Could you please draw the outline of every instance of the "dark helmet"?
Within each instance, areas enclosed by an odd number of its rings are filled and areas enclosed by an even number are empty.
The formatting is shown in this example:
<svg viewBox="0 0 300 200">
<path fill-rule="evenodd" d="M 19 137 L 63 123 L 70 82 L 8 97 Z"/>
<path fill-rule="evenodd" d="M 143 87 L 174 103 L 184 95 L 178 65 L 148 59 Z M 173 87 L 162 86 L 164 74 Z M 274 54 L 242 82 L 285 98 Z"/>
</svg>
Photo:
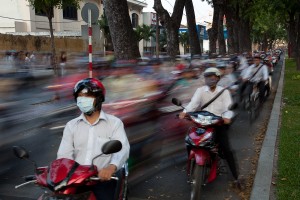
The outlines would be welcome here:
<svg viewBox="0 0 300 200">
<path fill-rule="evenodd" d="M 93 95 L 96 99 L 96 103 L 95 108 L 97 109 L 101 109 L 102 102 L 106 101 L 105 100 L 105 95 L 106 91 L 104 86 L 103 85 L 98 79 L 92 78 L 88 78 L 78 81 L 74 87 L 73 93 L 75 100 L 75 102 L 77 98 L 79 93 L 84 89 L 86 89 L 88 94 L 89 94 Z"/>
</svg>

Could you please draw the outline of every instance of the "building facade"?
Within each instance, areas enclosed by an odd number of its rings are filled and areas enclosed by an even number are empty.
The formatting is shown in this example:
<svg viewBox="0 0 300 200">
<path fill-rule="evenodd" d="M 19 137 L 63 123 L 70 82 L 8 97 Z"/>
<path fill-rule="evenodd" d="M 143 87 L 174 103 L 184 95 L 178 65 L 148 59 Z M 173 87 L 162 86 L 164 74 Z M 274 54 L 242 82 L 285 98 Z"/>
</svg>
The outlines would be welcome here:
<svg viewBox="0 0 300 200">
<path fill-rule="evenodd" d="M 2 5 L 0 9 L 0 33 L 5 34 L 23 34 L 39 35 L 44 34 L 44 35 L 49 33 L 49 23 L 47 17 L 42 13 L 37 11 L 30 6 L 28 1 L 24 0 L 2 0 Z M 103 12 L 103 4 L 102 0 L 87 0 L 80 2 L 80 10 L 70 7 L 66 9 L 54 9 L 53 26 L 54 34 L 64 36 L 82 36 L 83 28 L 87 23 L 82 19 L 81 14 L 81 9 L 85 3 L 93 3 L 98 6 L 99 12 L 99 19 Z M 128 4 L 129 14 L 134 29 L 138 25 L 143 25 L 142 9 L 148 5 L 143 2 L 136 0 L 127 0 Z M 99 50 L 104 50 L 104 39 L 102 34 L 99 30 L 99 35 L 95 35 L 94 39 L 99 41 L 97 42 Z M 140 41 L 139 46 L 141 53 L 143 50 L 143 43 Z"/>
<path fill-rule="evenodd" d="M 2 0 L 3 5 L 7 6 L 1 6 L 0 11 L 0 33 L 28 32 L 42 32 L 49 31 L 49 23 L 47 18 L 42 12 L 38 12 L 32 8 L 26 0 L 22 1 L 18 0 Z M 81 16 L 81 10 L 77 10 L 76 8 L 70 7 L 65 9 L 54 9 L 53 26 L 54 32 L 70 32 L 81 31 L 81 25 L 87 24 L 83 20 Z M 95 3 L 98 7 L 101 15 L 103 12 L 103 5 L 100 0 L 90 0 L 88 1 L 80 2 L 80 8 L 82 8 L 86 2 Z"/>
</svg>

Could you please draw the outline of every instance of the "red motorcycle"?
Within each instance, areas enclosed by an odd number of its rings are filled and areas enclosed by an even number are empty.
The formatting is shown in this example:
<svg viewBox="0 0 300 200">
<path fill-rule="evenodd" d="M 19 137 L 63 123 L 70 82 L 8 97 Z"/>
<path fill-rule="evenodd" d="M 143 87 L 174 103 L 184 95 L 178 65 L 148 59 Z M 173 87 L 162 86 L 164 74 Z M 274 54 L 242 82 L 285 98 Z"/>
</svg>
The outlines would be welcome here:
<svg viewBox="0 0 300 200">
<path fill-rule="evenodd" d="M 218 145 L 214 140 L 215 128 L 217 126 L 223 125 L 223 118 L 215 115 L 207 111 L 188 112 L 185 118 L 186 119 L 193 122 L 193 125 L 189 129 L 185 141 L 188 153 L 187 171 L 189 179 L 191 186 L 191 200 L 199 200 L 200 198 L 202 187 L 211 182 L 216 178 L 218 173 L 220 156 L 219 154 Z M 183 108 L 184 108 L 179 100 L 173 97 L 172 103 Z"/>
<path fill-rule="evenodd" d="M 18 146 L 14 146 L 13 149 L 14 153 L 18 158 L 30 160 L 34 164 L 35 168 L 35 175 L 26 176 L 25 179 L 26 182 L 14 187 L 17 188 L 32 183 L 34 183 L 41 187 L 48 189 L 53 192 L 42 194 L 38 199 L 41 200 L 51 200 L 74 199 L 97 200 L 94 194 L 91 190 L 91 186 L 95 185 L 99 181 L 97 168 L 92 161 L 92 165 L 79 165 L 76 161 L 64 158 L 58 159 L 53 161 L 50 166 L 46 167 L 37 167 L 36 163 L 29 159 L 29 155 L 27 151 L 23 148 Z M 117 186 L 115 194 L 115 200 L 127 199 L 127 187 L 128 167 L 124 166 L 120 171 L 122 175 L 118 177 L 111 177 L 117 182 Z M 122 149 L 122 145 L 120 141 L 116 140 L 112 140 L 106 143 L 105 143 L 102 149 L 103 153 L 95 157 L 93 160 L 103 154 L 110 154 L 118 152 Z"/>
</svg>

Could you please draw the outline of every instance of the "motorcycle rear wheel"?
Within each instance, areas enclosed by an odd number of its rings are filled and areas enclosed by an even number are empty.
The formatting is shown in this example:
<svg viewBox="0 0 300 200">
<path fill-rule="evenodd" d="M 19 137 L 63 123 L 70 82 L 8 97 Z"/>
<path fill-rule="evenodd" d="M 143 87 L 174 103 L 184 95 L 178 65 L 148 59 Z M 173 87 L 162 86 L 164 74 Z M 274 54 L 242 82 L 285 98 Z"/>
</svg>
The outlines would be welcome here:
<svg viewBox="0 0 300 200">
<path fill-rule="evenodd" d="M 250 100 L 250 105 L 249 114 L 250 124 L 253 123 L 258 116 L 260 103 L 259 101 L 260 101 L 258 97 L 258 94 L 256 97 L 252 97 L 251 102 Z"/>
<path fill-rule="evenodd" d="M 205 177 L 205 168 L 206 167 L 195 164 L 193 171 L 191 175 L 191 200 L 199 200 L 201 195 L 202 187 L 204 183 Z"/>
</svg>

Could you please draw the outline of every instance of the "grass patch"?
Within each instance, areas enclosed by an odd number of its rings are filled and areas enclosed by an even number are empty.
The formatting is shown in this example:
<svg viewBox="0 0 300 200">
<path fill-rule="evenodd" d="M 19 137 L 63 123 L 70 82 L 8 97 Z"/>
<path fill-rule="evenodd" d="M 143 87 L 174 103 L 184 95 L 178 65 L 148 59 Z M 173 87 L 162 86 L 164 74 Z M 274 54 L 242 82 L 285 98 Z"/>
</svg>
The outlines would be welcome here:
<svg viewBox="0 0 300 200">
<path fill-rule="evenodd" d="M 289 199 L 293 200 L 300 199 L 300 77 L 300 72 L 296 70 L 296 65 L 295 60 L 291 59 L 286 59 L 285 70 L 285 75 L 283 93 L 283 101 L 284 105 L 282 109 L 281 123 L 279 139 L 279 146 L 278 169 L 277 192 L 277 200 L 285 200 Z"/>
</svg>

